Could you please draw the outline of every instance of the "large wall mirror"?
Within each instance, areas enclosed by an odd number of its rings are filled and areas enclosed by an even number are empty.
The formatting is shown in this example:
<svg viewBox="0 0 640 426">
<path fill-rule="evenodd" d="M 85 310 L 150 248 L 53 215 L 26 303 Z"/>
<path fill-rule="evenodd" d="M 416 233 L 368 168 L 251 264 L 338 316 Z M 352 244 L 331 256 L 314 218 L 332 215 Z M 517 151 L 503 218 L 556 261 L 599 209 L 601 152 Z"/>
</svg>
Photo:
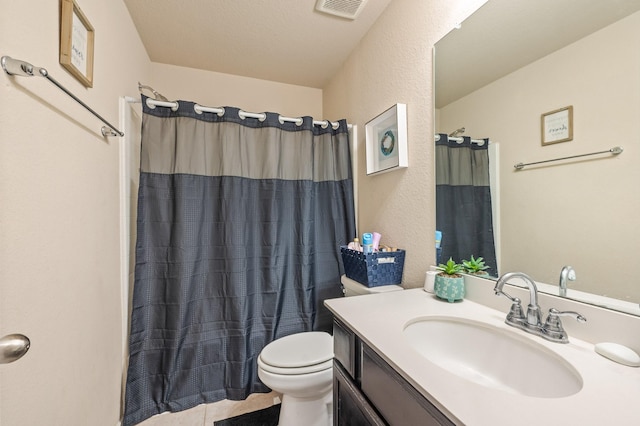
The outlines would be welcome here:
<svg viewBox="0 0 640 426">
<path fill-rule="evenodd" d="M 488 138 L 495 147 L 491 167 L 497 270 L 490 273 L 494 276 L 513 271 L 525 272 L 550 292 L 557 295 L 560 274 L 563 266 L 572 266 L 576 275 L 575 281 L 569 281 L 566 297 L 577 299 L 640 315 L 640 280 L 637 268 L 640 263 L 640 63 L 640 0 L 540 0 L 532 1 L 491 0 L 435 45 L 435 100 L 437 133 L 449 134 L 464 127 L 464 135 L 477 139 Z M 570 105 L 573 112 L 572 139 L 558 143 L 543 144 L 542 116 Z M 608 150 L 620 146 L 624 151 L 618 155 L 609 154 Z M 516 170 L 514 164 L 542 162 Z M 580 156 L 598 152 L 603 154 Z"/>
</svg>

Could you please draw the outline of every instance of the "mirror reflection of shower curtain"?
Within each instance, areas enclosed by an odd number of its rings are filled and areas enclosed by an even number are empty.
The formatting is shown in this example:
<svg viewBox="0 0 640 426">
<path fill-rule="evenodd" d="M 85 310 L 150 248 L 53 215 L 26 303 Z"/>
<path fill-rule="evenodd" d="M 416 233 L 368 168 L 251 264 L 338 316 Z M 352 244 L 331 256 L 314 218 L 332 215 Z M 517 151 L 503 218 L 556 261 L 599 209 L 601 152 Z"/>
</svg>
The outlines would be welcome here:
<svg viewBox="0 0 640 426">
<path fill-rule="evenodd" d="M 143 95 L 142 140 L 138 205 L 135 280 L 131 316 L 130 349 L 123 426 L 130 426 L 163 411 L 178 411 L 223 399 L 244 400 L 249 394 L 270 391 L 257 378 L 257 358 L 264 345 L 285 335 L 312 330 L 331 330 L 332 317 L 322 301 L 342 296 L 339 245 L 346 245 L 355 234 L 353 187 L 347 122 L 340 119 L 338 128 L 315 126 L 311 117 L 303 117 L 303 123 L 279 122 L 279 114 L 266 113 L 266 119 L 240 118 L 238 108 L 226 107 L 223 115 L 193 112 L 195 103 L 180 101 L 177 111 L 161 107 L 149 108 Z"/>
<path fill-rule="evenodd" d="M 475 258 L 483 257 L 488 268 L 487 272 L 494 277 L 498 274 L 495 250 L 490 188 L 488 140 L 481 146 L 476 143 L 471 143 L 471 138 L 465 136 L 461 143 L 449 139 L 446 134 L 440 134 L 440 138 L 436 143 L 436 228 L 442 233 L 440 262 L 446 262 L 450 257 L 457 262 L 468 259 L 473 255 Z"/>
</svg>

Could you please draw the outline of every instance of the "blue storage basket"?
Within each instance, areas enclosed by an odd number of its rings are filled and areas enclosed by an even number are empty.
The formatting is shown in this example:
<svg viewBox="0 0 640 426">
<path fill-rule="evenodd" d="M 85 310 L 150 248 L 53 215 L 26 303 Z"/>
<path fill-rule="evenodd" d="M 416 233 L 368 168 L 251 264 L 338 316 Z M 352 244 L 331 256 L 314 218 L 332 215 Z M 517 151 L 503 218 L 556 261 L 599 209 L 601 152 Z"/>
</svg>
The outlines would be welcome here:
<svg viewBox="0 0 640 426">
<path fill-rule="evenodd" d="M 369 287 L 388 285 L 397 285 L 401 284 L 405 257 L 405 250 L 398 249 L 396 252 L 380 252 L 369 254 L 365 254 L 359 251 L 349 249 L 345 246 L 341 246 L 341 251 L 344 269 L 347 277 L 356 281 Z"/>
</svg>

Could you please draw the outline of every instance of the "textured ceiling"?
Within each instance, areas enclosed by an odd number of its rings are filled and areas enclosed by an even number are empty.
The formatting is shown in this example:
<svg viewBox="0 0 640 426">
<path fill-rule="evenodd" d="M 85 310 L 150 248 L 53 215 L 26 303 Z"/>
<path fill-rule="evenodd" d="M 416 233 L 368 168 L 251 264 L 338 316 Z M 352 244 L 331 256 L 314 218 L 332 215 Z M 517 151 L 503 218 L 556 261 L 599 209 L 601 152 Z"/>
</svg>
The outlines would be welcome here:
<svg viewBox="0 0 640 426">
<path fill-rule="evenodd" d="M 316 0 L 124 0 L 151 60 L 155 62 L 311 87 L 322 88 L 337 71 L 362 38 L 392 0 L 367 0 L 357 20 L 344 19 L 315 11 Z M 436 106 L 441 107 L 503 76 L 640 9 L 640 0 L 490 0 L 462 25 L 462 30 L 455 30 L 436 45 Z"/>
<path fill-rule="evenodd" d="M 355 47 L 392 0 L 368 0 L 356 20 L 345 19 L 315 11 L 316 0 L 124 0 L 151 61 L 156 62 L 311 87 L 322 88 L 329 78 L 334 75 Z"/>
</svg>

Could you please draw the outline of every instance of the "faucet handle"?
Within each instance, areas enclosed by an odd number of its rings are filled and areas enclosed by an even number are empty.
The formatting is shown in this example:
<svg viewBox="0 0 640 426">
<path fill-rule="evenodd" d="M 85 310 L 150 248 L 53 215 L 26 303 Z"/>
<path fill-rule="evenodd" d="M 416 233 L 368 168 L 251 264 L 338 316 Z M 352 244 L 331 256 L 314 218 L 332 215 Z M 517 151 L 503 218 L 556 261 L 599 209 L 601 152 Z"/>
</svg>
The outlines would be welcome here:
<svg viewBox="0 0 640 426">
<path fill-rule="evenodd" d="M 507 314 L 506 323 L 521 323 L 525 320 L 525 316 L 522 308 L 520 299 L 516 297 L 517 298 L 513 298 L 513 302 L 510 309 L 509 313 Z"/>
<path fill-rule="evenodd" d="M 583 323 L 587 321 L 585 317 L 574 311 L 559 311 L 554 308 L 550 308 L 547 318 L 543 327 L 543 332 L 550 340 L 562 343 L 568 343 L 568 336 L 562 325 L 560 318 L 560 316 L 572 316 L 579 322 Z"/>
<path fill-rule="evenodd" d="M 519 298 L 511 296 L 501 290 L 494 289 L 495 294 L 499 296 L 502 295 L 506 297 L 513 302 L 512 303 L 511 307 L 506 319 L 506 322 L 511 324 L 516 323 L 520 323 L 525 320 L 525 316 L 521 305 L 521 301 Z"/>
<path fill-rule="evenodd" d="M 583 316 L 577 312 L 573 311 L 558 311 L 558 310 L 554 308 L 550 308 L 549 311 L 549 317 L 554 316 L 554 317 L 565 316 L 570 316 L 574 317 L 577 321 L 583 323 L 587 321 L 587 319 Z"/>
</svg>

